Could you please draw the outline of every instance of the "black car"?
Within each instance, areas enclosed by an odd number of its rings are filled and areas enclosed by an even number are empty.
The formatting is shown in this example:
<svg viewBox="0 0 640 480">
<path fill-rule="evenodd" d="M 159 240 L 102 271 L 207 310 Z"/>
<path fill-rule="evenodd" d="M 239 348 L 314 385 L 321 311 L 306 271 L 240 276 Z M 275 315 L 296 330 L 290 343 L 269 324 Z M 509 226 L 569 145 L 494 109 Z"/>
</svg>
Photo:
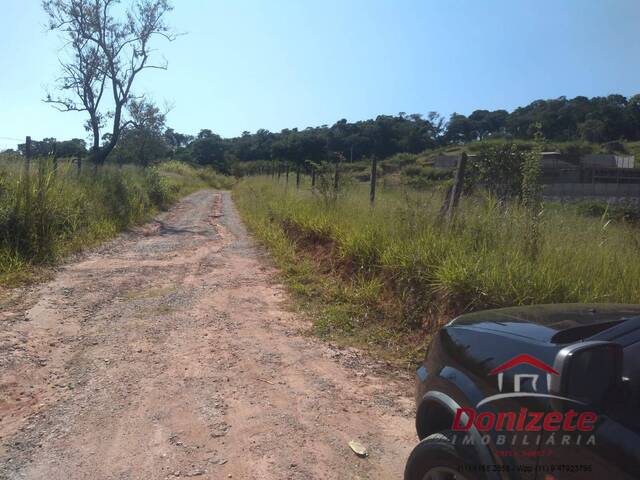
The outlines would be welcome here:
<svg viewBox="0 0 640 480">
<path fill-rule="evenodd" d="M 424 362 L 417 371 L 416 426 L 420 442 L 411 453 L 405 468 L 405 480 L 487 479 L 640 479 L 640 305 L 596 304 L 562 304 L 506 308 L 465 314 L 445 325 L 432 339 Z"/>
</svg>

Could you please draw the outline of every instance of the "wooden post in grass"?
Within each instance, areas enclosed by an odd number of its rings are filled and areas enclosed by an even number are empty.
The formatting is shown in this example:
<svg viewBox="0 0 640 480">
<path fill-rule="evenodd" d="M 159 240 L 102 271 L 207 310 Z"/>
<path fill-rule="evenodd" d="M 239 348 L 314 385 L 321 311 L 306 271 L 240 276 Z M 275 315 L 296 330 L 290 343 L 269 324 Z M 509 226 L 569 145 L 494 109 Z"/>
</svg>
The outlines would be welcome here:
<svg viewBox="0 0 640 480">
<path fill-rule="evenodd" d="M 301 167 L 299 161 L 296 165 L 296 189 L 299 189 L 300 185 L 300 183 Z"/>
<path fill-rule="evenodd" d="M 285 185 L 289 186 L 288 185 L 288 181 L 289 177 L 290 166 L 288 162 L 286 164 L 286 168 Z"/>
<path fill-rule="evenodd" d="M 25 170 L 27 175 L 29 174 L 30 168 L 30 164 L 32 153 L 32 140 L 30 136 L 26 136 L 25 143 Z"/>
<path fill-rule="evenodd" d="M 282 163 L 278 162 L 277 167 L 277 182 L 279 183 L 281 176 L 281 164 Z"/>
<path fill-rule="evenodd" d="M 451 191 L 447 212 L 447 218 L 450 223 L 453 218 L 464 186 L 464 178 L 467 160 L 467 155 L 464 151 L 461 155 L 456 171 L 455 179 Z"/>
<path fill-rule="evenodd" d="M 57 142 L 54 141 L 52 155 L 53 153 L 53 174 L 57 176 L 58 164 L 57 146 Z"/>
<path fill-rule="evenodd" d="M 26 136 L 25 151 L 25 181 L 24 185 L 25 187 L 24 191 L 25 197 L 25 213 L 27 217 L 25 221 L 28 226 L 30 224 L 31 206 L 31 184 L 30 169 L 30 165 L 32 154 L 32 141 L 30 136 Z"/>
<path fill-rule="evenodd" d="M 314 164 L 311 164 L 311 184 L 312 192 L 315 192 L 316 182 L 316 169 Z"/>
<path fill-rule="evenodd" d="M 371 163 L 370 186 L 370 204 L 373 206 L 375 202 L 376 189 L 377 173 L 377 159 L 375 153 L 371 159 Z"/>
<path fill-rule="evenodd" d="M 340 154 L 336 152 L 335 157 L 335 166 L 334 179 L 334 183 L 333 188 L 334 186 L 334 192 L 337 193 L 339 185 L 339 172 Z"/>
</svg>

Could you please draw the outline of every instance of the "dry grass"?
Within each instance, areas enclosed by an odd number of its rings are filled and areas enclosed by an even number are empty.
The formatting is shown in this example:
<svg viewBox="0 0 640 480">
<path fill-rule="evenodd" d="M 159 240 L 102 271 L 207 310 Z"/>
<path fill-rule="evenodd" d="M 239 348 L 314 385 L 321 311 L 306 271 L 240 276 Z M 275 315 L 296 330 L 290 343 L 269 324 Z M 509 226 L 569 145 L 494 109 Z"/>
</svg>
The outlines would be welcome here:
<svg viewBox="0 0 640 480">
<path fill-rule="evenodd" d="M 288 189 L 268 178 L 251 178 L 241 182 L 234 191 L 234 197 L 245 219 L 260 240 L 270 247 L 293 292 L 316 311 L 316 329 L 321 334 L 351 335 L 366 343 L 381 346 L 396 356 L 411 357 L 434 329 L 456 314 L 486 308 L 527 304 L 573 302 L 611 302 L 640 303 L 640 235 L 637 228 L 605 218 L 587 218 L 569 206 L 549 205 L 540 213 L 539 232 L 536 248 L 531 250 L 531 216 L 517 204 L 500 206 L 490 198 L 480 195 L 464 199 L 455 223 L 449 228 L 435 221 L 442 200 L 440 191 L 421 192 L 399 187 L 381 189 L 374 209 L 369 206 L 366 189 L 361 185 L 353 185 L 332 201 L 311 192 L 307 184 L 298 191 L 291 184 Z"/>
</svg>

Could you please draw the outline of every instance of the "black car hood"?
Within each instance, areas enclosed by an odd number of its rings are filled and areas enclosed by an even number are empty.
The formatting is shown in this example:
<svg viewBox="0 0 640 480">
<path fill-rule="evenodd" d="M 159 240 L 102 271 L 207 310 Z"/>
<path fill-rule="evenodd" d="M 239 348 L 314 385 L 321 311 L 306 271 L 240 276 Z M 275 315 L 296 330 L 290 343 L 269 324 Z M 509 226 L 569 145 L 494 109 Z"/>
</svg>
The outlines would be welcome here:
<svg viewBox="0 0 640 480">
<path fill-rule="evenodd" d="M 586 337 L 597 333 L 598 326 L 607 327 L 628 318 L 640 316 L 640 305 L 610 304 L 547 304 L 505 308 L 489 310 L 461 315 L 450 322 L 447 326 L 456 327 L 471 327 L 503 332 L 525 337 L 544 342 L 562 343 L 578 339 L 582 331 Z"/>
</svg>

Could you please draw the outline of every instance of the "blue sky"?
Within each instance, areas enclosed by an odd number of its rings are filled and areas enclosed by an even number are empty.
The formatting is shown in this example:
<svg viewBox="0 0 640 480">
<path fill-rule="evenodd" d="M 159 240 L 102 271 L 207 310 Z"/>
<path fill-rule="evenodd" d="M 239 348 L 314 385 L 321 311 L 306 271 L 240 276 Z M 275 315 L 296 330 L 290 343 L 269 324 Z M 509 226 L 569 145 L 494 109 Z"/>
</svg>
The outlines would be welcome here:
<svg viewBox="0 0 640 480">
<path fill-rule="evenodd" d="M 455 111 L 466 115 L 479 108 L 509 110 L 539 98 L 546 98 L 640 93 L 640 0 L 306 0 L 174 0 L 175 9 L 168 19 L 177 31 L 187 33 L 172 43 L 155 43 L 169 62 L 169 71 L 147 71 L 137 84 L 137 93 L 145 93 L 159 103 L 173 104 L 167 123 L 182 133 L 195 133 L 206 127 L 226 137 L 261 128 L 278 131 L 284 128 L 331 124 L 341 118 L 356 120 L 388 114 L 436 111 L 448 115 Z M 50 135 L 58 138 L 85 137 L 82 114 L 57 112 L 42 102 L 47 85 L 54 84 L 61 41 L 45 29 L 46 20 L 37 0 L 0 0 L 0 30 L 3 40 L 0 50 L 0 137 L 22 138 L 28 134 L 37 139 Z M 0 148 L 14 147 L 16 141 L 0 138 Z"/>
</svg>

